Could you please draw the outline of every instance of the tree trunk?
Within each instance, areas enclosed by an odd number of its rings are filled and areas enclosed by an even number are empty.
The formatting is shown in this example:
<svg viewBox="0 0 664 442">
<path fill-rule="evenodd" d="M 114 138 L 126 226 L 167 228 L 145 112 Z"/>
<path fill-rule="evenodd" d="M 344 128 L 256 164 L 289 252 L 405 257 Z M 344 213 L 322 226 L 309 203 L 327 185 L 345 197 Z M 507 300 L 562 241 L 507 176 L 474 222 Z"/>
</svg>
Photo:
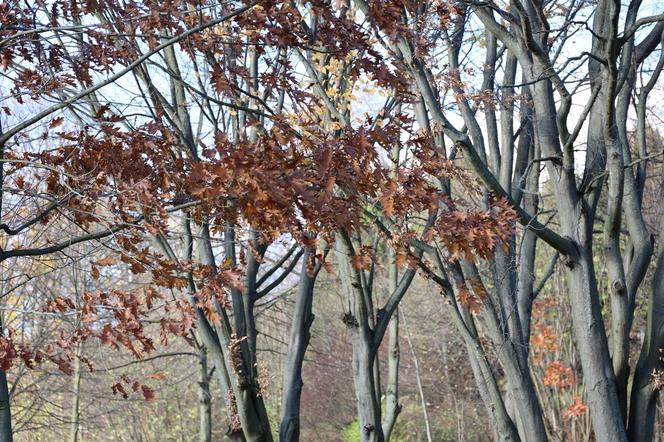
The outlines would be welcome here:
<svg viewBox="0 0 664 442">
<path fill-rule="evenodd" d="M 9 391 L 6 373 L 0 369 L 0 442 L 12 442 L 13 438 Z M 3 194 L 2 189 L 4 186 L 4 162 L 0 162 L 0 222 L 2 219 Z M 0 142 L 0 159 L 4 159 L 4 154 L 5 142 Z M 4 335 L 4 325 L 1 315 L 0 318 L 0 336 Z M 0 136 L 4 133 L 0 124 Z"/>
<path fill-rule="evenodd" d="M 81 344 L 80 342 L 75 345 L 74 373 L 73 378 L 73 401 L 71 413 L 70 442 L 79 442 L 80 418 L 80 395 L 81 373 L 81 363 L 80 359 L 81 353 Z"/>
<path fill-rule="evenodd" d="M 373 334 L 369 324 L 369 318 L 370 310 L 367 304 L 359 272 L 350 262 L 355 253 L 350 239 L 345 231 L 339 231 L 337 235 L 336 244 L 339 267 L 339 275 L 346 299 L 344 321 L 348 328 L 351 337 L 352 347 L 352 364 L 361 440 L 363 442 L 384 442 L 384 436 L 382 428 L 380 401 L 376 396 L 376 389 L 374 371 L 375 351 L 373 345 Z"/>
<path fill-rule="evenodd" d="M 0 370 L 0 442 L 12 442 L 13 440 L 10 403 L 9 391 L 6 374 L 4 370 Z"/>
<path fill-rule="evenodd" d="M 592 203 L 585 203 L 579 195 L 569 152 L 561 152 L 558 128 L 552 116 L 557 115 L 551 82 L 536 82 L 533 86 L 533 102 L 535 113 L 535 135 L 542 148 L 542 154 L 548 156 L 562 156 L 562 163 L 547 163 L 550 178 L 555 188 L 556 202 L 563 234 L 575 242 L 577 252 L 566 260 L 567 278 L 574 330 L 581 361 L 593 426 L 598 440 L 609 442 L 626 440 L 626 433 L 622 418 L 603 320 L 592 255 Z M 530 79 L 535 80 L 544 74 L 545 66 L 534 63 L 530 68 Z"/>
<path fill-rule="evenodd" d="M 399 334 L 399 311 L 397 308 L 390 322 L 389 328 L 388 359 L 388 371 L 386 393 L 386 404 L 385 415 L 382 423 L 385 440 L 389 440 L 397 418 L 402 408 L 399 402 L 399 371 L 400 357 Z"/>
<path fill-rule="evenodd" d="M 399 310 L 397 307 L 390 321 L 389 326 L 388 359 L 388 374 L 386 390 L 386 404 L 385 415 L 382 423 L 385 440 L 389 440 L 397 418 L 402 408 L 399 402 L 399 371 L 400 357 L 399 334 Z M 388 251 L 389 267 L 388 296 L 397 289 L 399 273 L 397 265 L 394 261 L 394 251 Z M 398 158 L 398 148 L 394 148 L 396 149 L 393 153 L 393 158 Z"/>
<path fill-rule="evenodd" d="M 246 362 L 242 357 L 242 351 L 234 347 L 235 343 L 232 336 L 232 327 L 226 310 L 215 300 L 215 308 L 221 317 L 220 323 L 213 326 L 199 310 L 199 327 L 201 331 L 201 338 L 217 369 L 217 373 L 225 394 L 232 394 L 234 399 L 233 403 L 227 400 L 227 405 L 232 419 L 234 415 L 239 419 L 242 429 L 242 435 L 232 427 L 229 436 L 233 438 L 243 438 L 249 441 L 272 441 L 272 436 L 265 406 L 255 384 L 247 376 Z M 207 226 L 203 224 L 198 242 L 200 261 L 205 264 L 216 268 L 214 256 Z M 236 367 L 235 363 L 239 358 L 240 366 Z M 195 294 L 195 285 L 191 289 Z"/>
<path fill-rule="evenodd" d="M 6 374 L 4 370 L 0 369 L 0 442 L 13 442 L 13 437 L 9 389 Z M 0 336 L 4 335 L 4 324 L 0 316 Z"/>
<path fill-rule="evenodd" d="M 597 439 L 606 442 L 627 440 L 619 404 L 615 378 L 611 361 L 600 308 L 600 303 L 591 254 L 585 246 L 580 250 L 578 262 L 569 264 L 567 275 L 574 329 L 586 387 L 587 397 L 594 429 Z"/>
<path fill-rule="evenodd" d="M 351 324 L 351 327 L 356 329 L 351 331 L 353 347 L 353 359 L 352 363 L 360 429 L 361 442 L 381 442 L 385 440 L 382 428 L 380 403 L 378 399 L 375 395 L 375 380 L 373 371 L 374 359 L 372 356 L 371 343 L 367 336 Z"/>
<path fill-rule="evenodd" d="M 211 398 L 209 386 L 209 379 L 207 361 L 207 349 L 202 345 L 199 350 L 199 442 L 212 442 L 211 402 Z"/>
<path fill-rule="evenodd" d="M 660 235 L 659 254 L 648 303 L 647 330 L 633 379 L 629 414 L 628 433 L 630 442 L 647 442 L 653 440 L 653 432 L 657 411 L 657 407 L 660 385 L 664 367 L 662 351 L 664 344 L 664 244 L 661 240 L 661 236 L 664 232 L 664 209 L 661 204 L 664 200 L 664 178 L 661 183 L 660 194 L 660 220 L 659 231 Z"/>
<path fill-rule="evenodd" d="M 657 399 L 659 395 L 659 390 L 656 386 L 655 375 L 663 369 L 661 349 L 664 342 L 664 252 L 660 252 L 648 306 L 648 319 L 646 335 L 634 376 L 631 396 L 628 431 L 630 442 L 648 442 L 653 440 L 653 432 L 657 410 Z"/>
<path fill-rule="evenodd" d="M 518 442 L 520 438 L 516 426 L 508 412 L 499 387 L 487 359 L 486 354 L 479 341 L 474 323 L 467 311 L 463 312 L 459 310 L 455 300 L 454 294 L 450 294 L 449 302 L 443 303 L 450 312 L 452 320 L 462 336 L 466 345 L 471 367 L 479 393 L 487 410 L 487 414 L 491 417 L 496 433 L 496 440 L 507 442 Z"/>
<path fill-rule="evenodd" d="M 279 434 L 280 441 L 298 441 L 300 437 L 300 401 L 303 384 L 302 377 L 302 369 L 305 353 L 310 340 L 310 330 L 314 317 L 312 310 L 312 304 L 315 280 L 315 275 L 309 274 L 308 269 L 311 252 L 306 250 L 303 257 L 300 282 L 294 310 L 287 353 L 284 363 L 282 392 L 281 419 Z"/>
<path fill-rule="evenodd" d="M 243 340 L 237 343 L 238 339 L 233 337 L 233 330 L 227 312 L 215 298 L 214 305 L 221 318 L 220 323 L 215 325 L 216 339 L 203 343 L 211 353 L 217 369 L 224 366 L 226 371 L 226 375 L 219 371 L 219 376 L 228 377 L 235 401 L 238 416 L 246 440 L 259 442 L 272 441 L 272 435 L 266 409 L 253 376 L 256 367 L 250 367 L 245 357 L 247 349 Z M 200 231 L 199 246 L 200 262 L 216 268 L 208 224 L 203 224 Z M 255 354 L 252 354 L 251 359 L 255 361 Z M 235 310 L 237 305 L 233 304 L 233 310 Z M 207 322 L 206 318 L 200 319 Z"/>
</svg>

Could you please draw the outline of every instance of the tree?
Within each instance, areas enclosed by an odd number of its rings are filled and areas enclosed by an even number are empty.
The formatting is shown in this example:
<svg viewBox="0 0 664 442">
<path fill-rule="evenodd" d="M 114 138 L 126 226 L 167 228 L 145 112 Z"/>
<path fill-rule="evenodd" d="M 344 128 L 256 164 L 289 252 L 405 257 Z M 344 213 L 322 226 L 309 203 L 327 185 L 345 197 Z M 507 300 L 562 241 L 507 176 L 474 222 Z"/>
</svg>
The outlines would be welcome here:
<svg viewBox="0 0 664 442">
<path fill-rule="evenodd" d="M 629 419 L 627 415 L 629 335 L 634 311 L 636 294 L 648 268 L 653 246 L 641 212 L 642 191 L 638 187 L 627 137 L 630 96 L 636 94 L 645 101 L 658 78 L 661 66 L 657 66 L 640 85 L 636 75 L 656 48 L 662 34 L 661 15 L 639 17 L 639 2 L 632 2 L 626 12 L 616 2 L 600 2 L 592 18 L 583 2 L 567 5 L 512 2 L 509 10 L 492 3 L 460 3 L 451 8 L 433 3 L 412 5 L 382 4 L 380 16 L 374 2 L 359 2 L 390 52 L 411 76 L 422 99 L 421 127 L 433 126 L 443 133 L 490 192 L 507 197 L 525 229 L 518 247 L 513 236 L 507 252 L 498 251 L 491 272 L 491 288 L 481 282 L 481 273 L 472 262 L 452 264 L 451 277 L 471 282 L 474 294 L 485 301 L 481 313 L 508 379 L 507 397 L 503 399 L 485 359 L 473 316 L 457 317 L 478 367 L 474 370 L 501 439 L 546 440 L 547 436 L 528 366 L 528 348 L 533 290 L 534 252 L 538 238 L 563 256 L 577 344 L 581 359 L 586 392 L 597 439 L 625 441 L 628 431 L 635 440 L 649 440 L 653 422 L 638 421 L 646 416 L 635 389 Z M 594 226 L 601 221 L 604 226 L 603 243 L 611 285 L 610 350 L 598 291 L 593 248 Z M 560 234 L 538 221 L 539 167 L 545 164 L 557 213 Z M 588 28 L 593 40 L 593 49 L 578 56 L 565 56 L 571 35 Z M 474 89 L 472 64 L 477 60 L 475 41 L 484 39 L 482 83 Z M 571 108 L 586 83 L 591 88 L 578 119 L 568 126 Z M 585 162 L 575 150 L 586 122 L 588 129 L 584 175 L 577 181 L 577 165 Z M 450 93 L 465 125 L 460 130 L 446 115 L 445 94 Z M 521 125 L 515 134 L 513 126 L 516 101 L 521 99 Z M 599 200 L 606 201 L 607 213 L 602 221 L 596 216 Z M 626 248 L 621 242 L 623 218 L 630 238 Z M 635 35 L 641 27 L 656 23 L 638 42 Z M 521 97 L 515 96 L 517 72 L 521 71 Z M 656 346 L 651 335 L 644 344 L 646 354 Z M 434 48 L 441 48 L 448 60 L 442 65 Z M 646 154 L 634 163 L 645 168 Z M 393 19 L 386 22 L 384 9 L 388 7 Z M 652 383 L 636 370 L 644 385 Z M 645 114 L 636 115 L 644 129 Z M 639 154 L 649 151 L 642 141 Z M 448 26 L 426 26 L 441 21 Z M 587 61 L 587 74 L 579 74 Z M 497 116 L 500 110 L 500 133 Z"/>
<path fill-rule="evenodd" d="M 335 272 L 344 295 L 344 320 L 352 342 L 353 376 L 362 441 L 388 439 L 398 416 L 398 308 L 418 274 L 438 286 L 445 307 L 464 342 L 478 389 L 500 440 L 545 440 L 551 435 L 532 368 L 533 302 L 559 265 L 563 270 L 586 396 L 569 405 L 578 411 L 587 403 L 598 440 L 649 440 L 653 430 L 660 342 L 657 319 L 661 268 L 656 270 L 648 308 L 649 326 L 636 370 L 630 369 L 630 340 L 640 291 L 654 255 L 655 241 L 643 211 L 645 189 L 654 179 L 647 132 L 649 100 L 664 64 L 660 48 L 664 16 L 641 14 L 641 3 L 589 2 L 411 2 L 384 0 L 286 2 L 265 0 L 246 3 L 59 2 L 5 4 L 0 35 L 0 55 L 7 89 L 0 139 L 2 267 L 54 255 L 71 264 L 73 246 L 88 242 L 92 276 L 123 269 L 146 279 L 144 290 L 114 288 L 84 295 L 81 306 L 65 296 L 47 300 L 50 310 L 80 315 L 81 325 L 69 338 L 74 347 L 91 339 L 126 350 L 139 360 L 156 347 L 147 325 L 158 305 L 162 343 L 172 334 L 194 344 L 201 359 L 201 398 L 205 395 L 207 357 L 221 388 L 227 425 L 226 436 L 238 440 L 272 440 L 272 430 L 261 382 L 256 304 L 273 300 L 288 283 L 298 286 L 284 363 L 280 439 L 298 439 L 302 372 L 310 334 L 316 278 L 322 268 Z M 4 371 L 20 352 L 28 364 L 43 357 L 64 367 L 77 357 L 69 351 L 50 353 L 16 343 L 7 331 Z M 0 371 L 0 406 L 4 439 L 11 440 L 8 391 Z M 389 329 L 390 350 L 385 413 L 379 351 Z M 607 262 L 609 312 L 604 312 L 598 274 L 599 257 Z M 592 42 L 589 51 L 570 55 L 577 38 Z M 151 398 L 151 390 L 136 380 L 132 388 Z M 209 440 L 206 418 L 203 399 L 201 435 Z M 538 254 L 548 257 L 544 273 L 536 267 Z M 101 257 L 101 248 L 113 249 L 111 256 Z M 121 381 L 114 390 L 127 395 Z"/>
</svg>

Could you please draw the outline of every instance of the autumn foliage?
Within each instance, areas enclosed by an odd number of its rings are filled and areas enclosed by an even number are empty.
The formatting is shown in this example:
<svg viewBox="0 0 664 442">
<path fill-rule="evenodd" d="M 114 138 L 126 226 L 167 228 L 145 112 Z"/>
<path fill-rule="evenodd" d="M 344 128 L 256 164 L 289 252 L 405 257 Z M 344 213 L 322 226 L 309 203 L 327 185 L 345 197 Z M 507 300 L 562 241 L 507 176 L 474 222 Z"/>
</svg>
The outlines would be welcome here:
<svg viewBox="0 0 664 442">
<path fill-rule="evenodd" d="M 434 292 L 463 341 L 482 401 L 501 438 L 543 440 L 553 433 L 573 434 L 590 416 L 584 391 L 585 379 L 612 391 L 600 393 L 627 409 L 630 334 L 638 288 L 647 274 L 653 243 L 642 218 L 626 224 L 641 239 L 622 245 L 619 237 L 623 204 L 641 210 L 624 189 L 631 185 L 642 200 L 646 172 L 630 161 L 629 142 L 647 159 L 645 139 L 619 133 L 615 110 L 621 84 L 636 85 L 636 70 L 617 74 L 619 49 L 608 44 L 613 39 L 646 59 L 656 46 L 647 36 L 639 50 L 633 40 L 637 27 L 661 21 L 657 17 L 640 22 L 627 13 L 623 35 L 594 40 L 588 76 L 591 98 L 576 128 L 567 128 L 572 97 L 587 78 L 575 76 L 576 64 L 558 60 L 569 37 L 584 28 L 575 17 L 589 13 L 589 3 L 515 6 L 504 10 L 493 2 L 335 1 L 184 1 L 49 0 L 0 2 L 0 70 L 3 74 L 0 128 L 0 262 L 3 266 L 2 292 L 16 290 L 47 273 L 83 266 L 89 278 L 82 289 L 41 292 L 30 305 L 31 313 L 52 317 L 55 330 L 42 340 L 32 328 L 0 327 L 0 368 L 5 372 L 50 364 L 69 376 L 99 369 L 84 349 L 98 345 L 141 362 L 177 344 L 201 354 L 201 397 L 209 397 L 208 361 L 222 394 L 210 401 L 224 408 L 224 434 L 236 440 L 272 440 L 259 342 L 258 310 L 290 296 L 293 304 L 283 320 L 287 335 L 279 429 L 283 441 L 300 438 L 299 410 L 305 354 L 310 343 L 317 279 L 322 268 L 343 298 L 343 322 L 348 330 L 361 440 L 388 440 L 398 414 L 399 307 L 411 285 Z M 604 323 L 592 236 L 601 217 L 608 265 L 612 314 L 625 313 L 623 320 L 612 316 L 612 345 L 627 354 L 610 356 L 603 325 L 576 361 L 570 332 L 579 338 L 584 313 Z M 156 399 L 162 375 L 139 377 L 122 373 L 108 386 L 114 396 Z M 568 305 L 557 296 L 538 297 L 563 264 L 575 330 L 550 313 Z M 583 178 L 575 177 L 579 132 L 590 125 Z M 387 360 L 389 380 L 381 379 L 380 360 Z M 588 36 L 593 39 L 616 24 L 617 19 Z M 537 267 L 555 253 L 549 271 Z"/>
</svg>

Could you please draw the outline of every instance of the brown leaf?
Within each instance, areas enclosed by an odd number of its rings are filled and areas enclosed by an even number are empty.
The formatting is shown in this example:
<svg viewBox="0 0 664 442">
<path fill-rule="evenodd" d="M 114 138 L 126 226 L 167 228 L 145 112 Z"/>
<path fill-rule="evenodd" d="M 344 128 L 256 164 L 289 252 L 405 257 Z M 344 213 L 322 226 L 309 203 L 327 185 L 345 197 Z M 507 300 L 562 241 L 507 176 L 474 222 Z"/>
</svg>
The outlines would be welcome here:
<svg viewBox="0 0 664 442">
<path fill-rule="evenodd" d="M 91 270 L 91 275 L 93 278 L 94 280 L 99 279 L 100 273 L 98 267 L 93 264 L 92 263 Z"/>
<path fill-rule="evenodd" d="M 146 375 L 146 378 L 158 380 L 164 380 L 168 378 L 168 375 L 164 372 L 157 372 L 150 374 Z"/>
<path fill-rule="evenodd" d="M 49 128 L 54 128 L 62 124 L 64 120 L 64 118 L 62 117 L 57 117 L 50 121 Z"/>
<path fill-rule="evenodd" d="M 151 401 L 155 399 L 155 394 L 154 390 L 147 386 L 142 384 L 141 389 L 144 397 L 147 401 Z"/>
<path fill-rule="evenodd" d="M 112 257 L 107 257 L 100 260 L 95 261 L 95 264 L 99 266 L 109 266 L 117 264 L 117 260 Z"/>
<path fill-rule="evenodd" d="M 407 255 L 402 253 L 398 253 L 395 257 L 395 263 L 398 268 L 401 268 L 405 266 L 407 262 Z"/>
<path fill-rule="evenodd" d="M 371 258 L 368 256 L 359 254 L 352 257 L 352 264 L 354 268 L 359 269 L 367 269 L 369 268 L 371 263 Z"/>
</svg>

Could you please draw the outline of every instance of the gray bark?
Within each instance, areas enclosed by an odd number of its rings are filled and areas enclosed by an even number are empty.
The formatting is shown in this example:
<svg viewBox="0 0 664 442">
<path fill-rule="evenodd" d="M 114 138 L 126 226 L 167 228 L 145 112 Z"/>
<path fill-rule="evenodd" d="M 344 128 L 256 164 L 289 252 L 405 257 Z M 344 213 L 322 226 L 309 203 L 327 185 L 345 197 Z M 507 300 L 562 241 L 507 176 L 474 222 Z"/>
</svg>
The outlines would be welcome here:
<svg viewBox="0 0 664 442">
<path fill-rule="evenodd" d="M 264 441 L 271 441 L 271 436 L 268 419 L 262 419 L 260 410 L 264 405 L 260 397 L 256 397 L 255 388 L 245 388 L 243 378 L 233 363 L 237 360 L 231 352 L 232 343 L 230 321 L 225 309 L 215 300 L 215 307 L 220 314 L 221 320 L 219 324 L 213 326 L 202 311 L 197 308 L 198 326 L 198 334 L 216 368 L 216 372 L 224 397 L 228 419 L 231 423 L 237 416 L 241 425 L 241 430 L 230 426 L 225 433 L 231 440 Z M 198 257 L 202 263 L 216 269 L 215 261 L 210 242 L 209 233 L 205 226 L 201 226 L 197 241 Z M 194 249 L 194 240 L 189 219 L 187 217 L 184 222 L 185 238 L 185 255 L 188 261 L 192 261 Z M 192 305 L 196 305 L 196 285 L 191 272 L 187 276 L 190 301 Z M 158 241 L 169 258 L 177 262 L 177 257 L 164 237 L 158 236 Z"/>
<path fill-rule="evenodd" d="M 573 266 L 567 270 L 567 274 L 574 329 L 581 361 L 593 426 L 598 439 L 604 441 L 627 441 L 621 414 L 616 387 L 616 383 L 601 315 L 600 304 L 591 254 L 585 248 L 580 251 L 579 259 Z"/>
<path fill-rule="evenodd" d="M 263 400 L 258 391 L 258 386 L 253 376 L 255 372 L 255 367 L 249 369 L 247 361 L 241 348 L 233 353 L 234 340 L 231 324 L 225 309 L 215 299 L 215 308 L 222 318 L 219 324 L 214 327 L 219 342 L 204 342 L 206 347 L 212 354 L 217 367 L 225 367 L 230 381 L 230 386 L 234 396 L 238 416 L 241 423 L 244 437 L 248 441 L 272 441 L 272 436 L 269 426 L 269 421 Z M 216 268 L 207 225 L 203 225 L 199 237 L 199 250 L 201 262 Z"/>
<path fill-rule="evenodd" d="M 13 442 L 13 437 L 11 415 L 10 401 L 8 385 L 6 374 L 4 370 L 0 370 L 0 442 Z"/>
<path fill-rule="evenodd" d="M 461 334 L 467 348 L 474 377 L 481 397 L 489 415 L 493 421 L 497 440 L 508 442 L 521 441 L 516 425 L 507 410 L 505 402 L 485 352 L 479 340 L 473 318 L 466 309 L 461 311 L 456 301 L 456 294 L 450 282 L 444 278 L 437 277 L 433 279 L 442 289 L 449 301 L 444 304 L 449 311 L 451 319 Z"/>
<path fill-rule="evenodd" d="M 637 366 L 635 371 L 631 396 L 628 430 L 629 440 L 635 442 L 647 442 L 653 440 L 654 425 L 657 412 L 657 401 L 660 389 L 656 387 L 654 375 L 661 372 L 663 368 L 661 351 L 659 351 L 664 343 L 664 253 L 660 251 L 648 304 L 648 320 L 646 334 Z"/>
<path fill-rule="evenodd" d="M 373 343 L 373 333 L 369 326 L 369 307 L 366 302 L 364 291 L 358 269 L 354 268 L 351 263 L 351 258 L 355 255 L 351 241 L 346 232 L 338 231 L 335 244 L 338 261 L 339 275 L 346 300 L 344 319 L 350 333 L 352 345 L 352 370 L 354 382 L 361 441 L 366 442 L 380 442 L 384 441 L 381 417 L 380 399 L 376 397 L 376 390 L 374 372 L 375 351 Z"/>
<path fill-rule="evenodd" d="M 211 397 L 209 385 L 209 379 L 207 359 L 207 351 L 204 346 L 200 346 L 199 351 L 199 430 L 199 442 L 212 442 L 212 424 L 211 401 Z"/>
<path fill-rule="evenodd" d="M 13 438 L 9 391 L 6 373 L 0 369 L 0 442 L 12 442 Z M 0 162 L 0 223 L 2 220 L 3 198 L 4 178 L 4 162 Z M 0 142 L 0 160 L 4 160 L 5 148 L 5 139 Z M 0 336 L 4 335 L 4 328 L 3 319 L 0 315 Z M 3 130 L 0 124 L 0 136 L 3 136 Z"/>
<path fill-rule="evenodd" d="M 294 308 L 287 353 L 284 361 L 281 410 L 281 422 L 279 432 L 279 440 L 283 442 L 288 441 L 298 441 L 300 437 L 300 406 L 301 392 L 303 387 L 302 370 L 305 355 L 310 339 L 310 329 L 314 318 L 312 307 L 315 279 L 316 275 L 308 273 L 315 270 L 310 268 L 311 251 L 305 250 L 303 257 L 297 296 Z"/>
<path fill-rule="evenodd" d="M 385 438 L 388 441 L 402 407 L 399 401 L 399 374 L 400 356 L 399 333 L 399 312 L 398 307 L 389 323 L 388 330 L 389 335 L 388 346 L 388 371 L 385 400 L 386 404 L 385 411 L 382 424 Z M 396 289 L 398 284 L 398 269 L 396 263 L 390 261 L 389 266 L 389 294 L 393 293 Z M 389 259 L 393 261 L 394 257 L 394 253 L 388 253 Z"/>
<path fill-rule="evenodd" d="M 81 355 L 81 344 L 80 342 L 75 345 L 74 372 L 72 381 L 73 389 L 73 402 L 71 412 L 70 433 L 69 442 L 79 442 L 80 422 L 80 396 L 81 374 L 81 363 L 80 359 Z"/>
<path fill-rule="evenodd" d="M 592 222 L 588 220 L 588 206 L 580 199 L 576 186 L 573 168 L 566 167 L 571 161 L 570 152 L 561 152 L 557 125 L 549 117 L 556 114 L 552 87 L 549 82 L 537 82 L 533 87 L 533 98 L 535 114 L 535 134 L 541 144 L 544 155 L 552 157 L 563 155 L 562 165 L 548 163 L 549 174 L 553 181 L 562 231 L 565 236 L 572 239 L 578 249 L 575 255 L 567 254 L 567 280 L 577 347 L 580 355 L 594 430 L 598 439 L 604 441 L 625 441 L 626 437 L 616 387 L 601 310 L 592 252 Z M 533 80 L 540 78 L 546 68 L 535 63 L 529 77 Z"/>
<path fill-rule="evenodd" d="M 390 322 L 388 329 L 389 334 L 388 349 L 388 372 L 385 399 L 386 405 L 382 424 L 386 441 L 390 440 L 390 436 L 402 407 L 399 401 L 399 372 L 400 356 L 399 333 L 399 310 L 397 309 Z"/>
<path fill-rule="evenodd" d="M 631 396 L 628 429 L 629 440 L 635 442 L 647 442 L 653 440 L 653 433 L 657 410 L 657 404 L 661 385 L 657 385 L 657 376 L 661 376 L 664 372 L 664 363 L 661 351 L 664 345 L 664 247 L 661 241 L 659 247 L 659 253 L 648 301 L 647 329 L 634 375 Z M 661 183 L 659 203 L 661 212 L 659 229 L 660 235 L 664 232 L 664 209 L 661 208 L 664 202 L 664 178 Z"/>
</svg>

